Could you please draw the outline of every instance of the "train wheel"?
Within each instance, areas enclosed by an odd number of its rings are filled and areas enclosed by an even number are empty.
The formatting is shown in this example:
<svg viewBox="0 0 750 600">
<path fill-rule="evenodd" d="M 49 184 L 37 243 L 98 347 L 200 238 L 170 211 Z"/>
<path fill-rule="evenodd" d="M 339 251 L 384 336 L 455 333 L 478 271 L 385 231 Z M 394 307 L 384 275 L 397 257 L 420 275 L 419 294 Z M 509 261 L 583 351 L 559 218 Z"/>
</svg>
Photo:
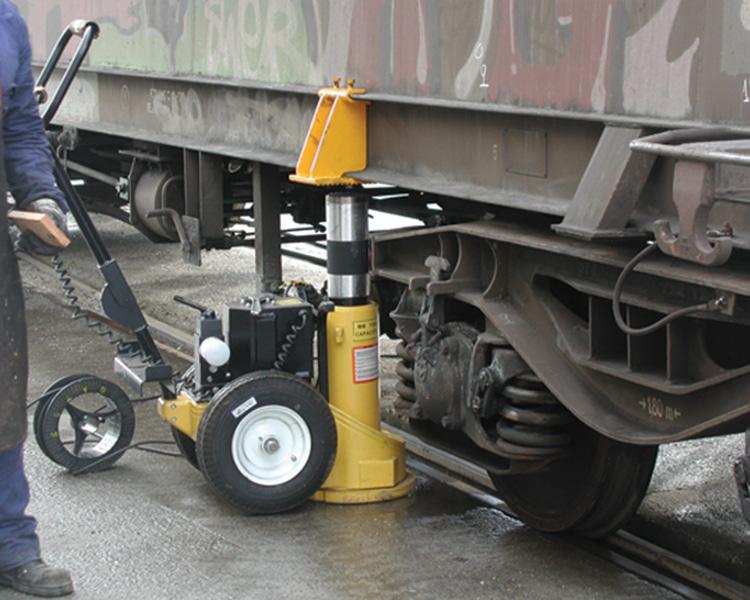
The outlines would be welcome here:
<svg viewBox="0 0 750 600">
<path fill-rule="evenodd" d="M 574 447 L 567 456 L 553 461 L 543 470 L 529 474 L 511 475 L 490 474 L 495 486 L 511 508 L 525 523 L 537 529 L 548 532 L 573 531 L 591 538 L 605 537 L 621 527 L 634 515 L 644 496 L 654 468 L 658 446 L 638 446 L 616 442 L 597 433 L 579 423 L 573 433 Z"/>
<path fill-rule="evenodd" d="M 269 514 L 290 510 L 304 503 L 324 482 L 332 468 L 336 453 L 337 439 L 335 421 L 326 401 L 317 390 L 299 378 L 275 370 L 249 374 L 239 378 L 219 390 L 202 417 L 196 446 L 198 461 L 202 472 L 215 491 L 231 503 L 245 511 L 257 514 Z"/>
</svg>

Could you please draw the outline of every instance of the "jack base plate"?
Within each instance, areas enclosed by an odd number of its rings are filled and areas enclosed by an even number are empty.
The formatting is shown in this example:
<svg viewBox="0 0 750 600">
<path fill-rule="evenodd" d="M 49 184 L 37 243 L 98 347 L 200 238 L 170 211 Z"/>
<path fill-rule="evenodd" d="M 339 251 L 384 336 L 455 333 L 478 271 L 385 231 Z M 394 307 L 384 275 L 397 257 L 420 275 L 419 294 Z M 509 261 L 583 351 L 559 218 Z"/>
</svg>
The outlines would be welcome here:
<svg viewBox="0 0 750 600">
<path fill-rule="evenodd" d="M 389 501 L 405 497 L 414 489 L 416 481 L 415 475 L 407 471 L 406 477 L 399 483 L 392 487 L 385 488 L 365 489 L 320 489 L 310 498 L 315 501 L 333 504 L 358 504 L 375 503 Z"/>
</svg>

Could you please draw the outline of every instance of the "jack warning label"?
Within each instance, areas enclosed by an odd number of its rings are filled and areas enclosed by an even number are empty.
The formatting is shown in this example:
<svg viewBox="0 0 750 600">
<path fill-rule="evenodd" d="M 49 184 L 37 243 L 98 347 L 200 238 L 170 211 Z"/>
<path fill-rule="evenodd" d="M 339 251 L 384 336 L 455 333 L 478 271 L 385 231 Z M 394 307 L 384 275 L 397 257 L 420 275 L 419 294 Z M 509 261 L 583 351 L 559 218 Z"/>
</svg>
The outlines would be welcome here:
<svg viewBox="0 0 750 600">
<path fill-rule="evenodd" d="M 362 342 L 375 341 L 377 338 L 377 319 L 369 319 L 371 320 L 357 321 L 353 322 L 353 342 Z"/>
</svg>

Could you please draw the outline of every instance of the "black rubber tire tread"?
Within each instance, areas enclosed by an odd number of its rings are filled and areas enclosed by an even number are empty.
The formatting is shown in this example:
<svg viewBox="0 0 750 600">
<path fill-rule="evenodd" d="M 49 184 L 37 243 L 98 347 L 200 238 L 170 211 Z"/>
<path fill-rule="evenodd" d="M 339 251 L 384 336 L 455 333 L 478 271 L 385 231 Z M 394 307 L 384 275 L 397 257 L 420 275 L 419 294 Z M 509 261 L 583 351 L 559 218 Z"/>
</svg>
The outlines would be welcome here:
<svg viewBox="0 0 750 600">
<path fill-rule="evenodd" d="M 588 437 L 587 444 L 573 457 L 552 462 L 545 470 L 526 474 L 509 476 L 490 474 L 494 485 L 513 511 L 529 526 L 545 532 L 574 532 L 592 538 L 605 537 L 625 525 L 637 510 L 646 492 L 654 467 L 659 446 L 638 446 L 617 442 L 581 426 L 575 441 L 580 442 L 582 435 Z M 572 490 L 575 494 L 560 506 L 540 506 L 532 501 L 541 498 L 562 498 Z M 523 492 L 522 487 L 531 485 L 536 488 L 533 499 Z M 560 484 L 568 488 L 562 491 Z M 591 459 L 590 465 L 584 461 Z"/>
<path fill-rule="evenodd" d="M 39 421 L 40 434 L 37 438 L 41 451 L 52 461 L 74 473 L 92 473 L 108 469 L 124 455 L 123 449 L 131 444 L 135 430 L 135 412 L 128 396 L 120 387 L 109 381 L 94 376 L 77 378 L 61 388 L 46 405 Z M 86 387 L 95 388 L 107 387 L 107 397 L 112 400 L 121 416 L 121 431 L 117 441 L 105 456 L 93 458 L 81 458 L 70 453 L 60 441 L 57 426 L 60 416 L 54 414 L 63 409 L 67 402 L 66 398 L 79 396 Z"/>
<path fill-rule="evenodd" d="M 236 507 L 250 514 L 273 514 L 293 510 L 306 502 L 325 482 L 334 464 L 337 448 L 337 434 L 335 420 L 326 400 L 315 388 L 294 375 L 277 371 L 260 371 L 243 376 L 221 388 L 211 401 L 201 420 L 196 445 L 199 466 L 211 487 L 221 496 Z M 294 479 L 276 486 L 263 486 L 246 479 L 235 466 L 231 455 L 232 425 L 242 421 L 232 417 L 231 410 L 253 396 L 258 403 L 243 414 L 243 418 L 262 406 L 279 405 L 292 409 L 302 417 L 309 428 L 312 439 L 312 450 L 306 466 Z"/>
<path fill-rule="evenodd" d="M 33 419 L 33 429 L 37 444 L 41 446 L 40 441 L 41 432 L 40 423 L 41 416 L 54 395 L 45 398 L 51 391 L 65 386 L 72 382 L 82 378 L 93 377 L 93 375 L 87 374 L 75 374 L 58 379 L 47 387 L 44 392 L 40 397 L 35 407 Z"/>
<path fill-rule="evenodd" d="M 179 451 L 189 464 L 200 471 L 200 467 L 198 461 L 196 447 L 196 442 L 186 434 L 174 427 L 170 427 L 171 433 L 175 443 Z"/>
</svg>

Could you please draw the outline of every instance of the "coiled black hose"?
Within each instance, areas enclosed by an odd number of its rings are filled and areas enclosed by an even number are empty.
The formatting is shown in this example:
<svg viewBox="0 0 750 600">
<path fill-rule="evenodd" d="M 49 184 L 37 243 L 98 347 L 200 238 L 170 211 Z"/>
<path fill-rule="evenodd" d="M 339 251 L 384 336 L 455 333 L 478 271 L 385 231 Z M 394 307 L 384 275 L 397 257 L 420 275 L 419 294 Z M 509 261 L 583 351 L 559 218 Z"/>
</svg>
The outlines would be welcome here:
<svg viewBox="0 0 750 600">
<path fill-rule="evenodd" d="M 274 363 L 274 368 L 280 371 L 282 370 L 288 359 L 290 353 L 300 332 L 305 328 L 307 321 L 307 311 L 300 311 L 298 315 L 298 322 L 291 325 L 289 333 L 286 334 L 285 341 L 282 345 L 277 355 L 277 359 Z"/>
<path fill-rule="evenodd" d="M 116 335 L 114 331 L 104 323 L 91 316 L 89 312 L 82 308 L 70 275 L 59 255 L 55 254 L 51 259 L 51 264 L 61 283 L 66 301 L 71 310 L 73 320 L 80 320 L 97 335 L 105 339 L 107 343 L 115 348 L 119 354 L 123 354 L 131 358 L 137 357 L 147 361 L 147 357 L 139 346 Z"/>
</svg>

